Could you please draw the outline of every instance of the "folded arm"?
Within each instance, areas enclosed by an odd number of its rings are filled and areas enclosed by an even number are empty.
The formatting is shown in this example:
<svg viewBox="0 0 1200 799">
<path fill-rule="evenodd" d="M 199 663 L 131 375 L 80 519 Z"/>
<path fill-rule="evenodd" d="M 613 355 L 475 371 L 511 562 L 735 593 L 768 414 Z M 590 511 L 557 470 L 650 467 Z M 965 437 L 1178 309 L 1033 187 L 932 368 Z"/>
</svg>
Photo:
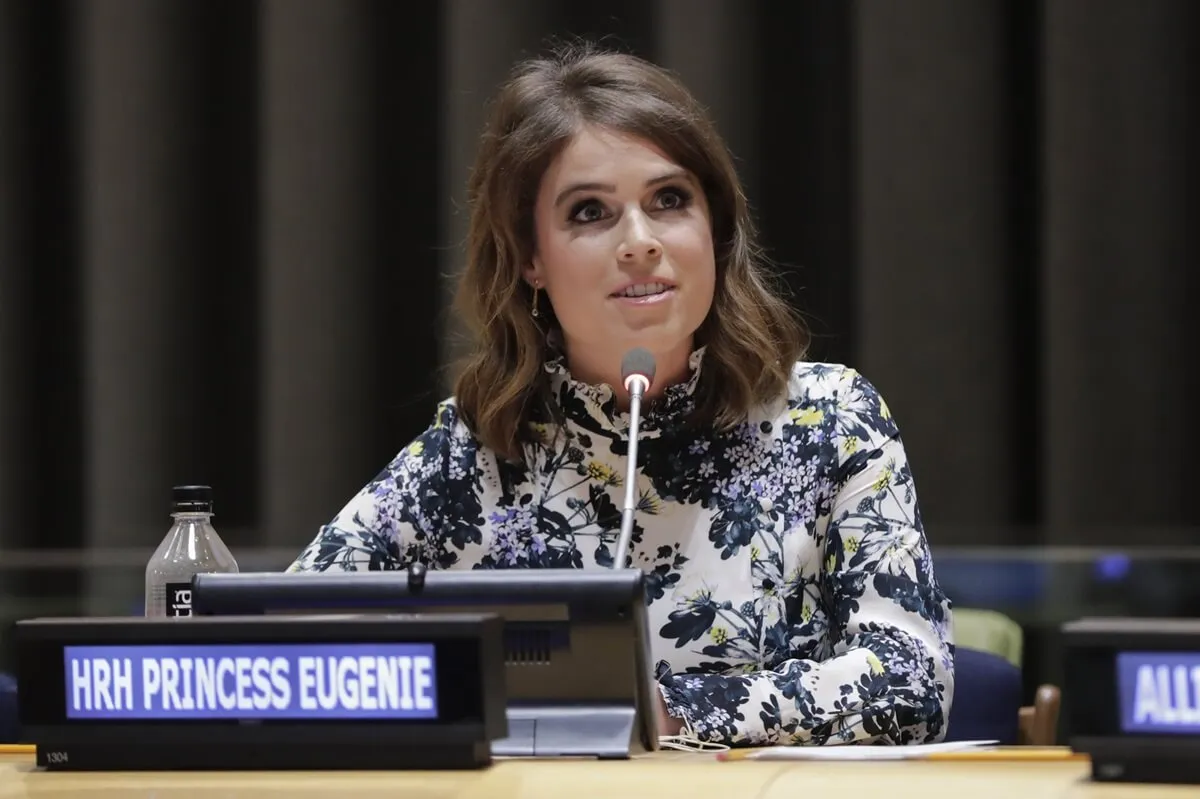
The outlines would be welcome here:
<svg viewBox="0 0 1200 799">
<path fill-rule="evenodd" d="M 846 398 L 839 401 L 841 440 L 836 492 L 825 536 L 820 584 L 821 603 L 829 618 L 825 658 L 790 658 L 772 669 L 745 674 L 661 675 L 660 685 L 670 715 L 680 719 L 699 739 L 731 745 L 861 743 L 906 744 L 938 741 L 944 737 L 953 691 L 953 676 L 950 603 L 936 582 L 904 450 L 886 407 L 867 382 L 854 373 Z"/>
</svg>

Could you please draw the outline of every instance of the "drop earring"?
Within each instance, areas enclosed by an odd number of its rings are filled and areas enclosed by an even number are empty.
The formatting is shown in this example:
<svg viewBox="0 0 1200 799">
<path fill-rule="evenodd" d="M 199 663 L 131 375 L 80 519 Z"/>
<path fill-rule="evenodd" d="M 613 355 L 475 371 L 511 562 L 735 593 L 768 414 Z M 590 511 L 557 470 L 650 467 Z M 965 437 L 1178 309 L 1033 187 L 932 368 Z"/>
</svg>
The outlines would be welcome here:
<svg viewBox="0 0 1200 799">
<path fill-rule="evenodd" d="M 539 317 L 538 303 L 540 284 L 538 283 L 534 283 L 531 310 L 531 316 L 535 319 Z"/>
</svg>

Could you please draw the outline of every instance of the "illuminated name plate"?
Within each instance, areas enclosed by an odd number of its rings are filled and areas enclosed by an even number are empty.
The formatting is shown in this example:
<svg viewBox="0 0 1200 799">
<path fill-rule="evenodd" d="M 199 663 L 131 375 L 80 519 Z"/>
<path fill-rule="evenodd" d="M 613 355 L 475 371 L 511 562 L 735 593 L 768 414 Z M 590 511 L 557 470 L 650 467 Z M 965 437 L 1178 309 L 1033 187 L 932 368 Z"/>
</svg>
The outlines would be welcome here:
<svg viewBox="0 0 1200 799">
<path fill-rule="evenodd" d="M 37 745 L 38 765 L 54 769 L 101 770 L 219 769 L 223 770 L 476 768 L 491 763 L 491 742 L 507 737 L 503 620 L 492 614 L 196 617 L 185 619 L 49 619 L 18 622 L 16 632 L 21 727 L 25 741 Z"/>
<path fill-rule="evenodd" d="M 1067 623 L 1062 629 L 1065 656 L 1063 693 L 1066 741 L 1074 749 L 1090 756 L 1093 778 L 1100 781 L 1200 784 L 1200 619 L 1094 618 Z"/>
<path fill-rule="evenodd" d="M 1200 654 L 1122 652 L 1117 654 L 1117 666 L 1122 715 L 1122 729 L 1127 733 L 1152 733 L 1200 735 Z"/>
<path fill-rule="evenodd" d="M 435 653 L 433 644 L 333 644 L 309 645 L 68 646 L 64 648 L 66 683 L 66 716 L 72 719 L 434 719 L 438 717 Z"/>
</svg>

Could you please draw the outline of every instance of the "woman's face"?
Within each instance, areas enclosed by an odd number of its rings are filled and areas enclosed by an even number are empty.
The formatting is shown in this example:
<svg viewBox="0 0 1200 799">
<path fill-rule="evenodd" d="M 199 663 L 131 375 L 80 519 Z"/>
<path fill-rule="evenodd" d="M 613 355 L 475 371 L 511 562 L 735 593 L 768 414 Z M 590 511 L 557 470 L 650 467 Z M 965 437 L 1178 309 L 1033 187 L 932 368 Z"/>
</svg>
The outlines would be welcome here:
<svg viewBox="0 0 1200 799">
<path fill-rule="evenodd" d="M 620 359 L 633 347 L 644 347 L 656 356 L 657 374 L 651 392 L 685 377 L 694 335 L 712 306 L 716 271 L 709 209 L 698 181 L 651 143 L 605 129 L 585 128 L 569 143 L 543 176 L 535 206 L 536 252 L 524 276 L 548 297 L 562 329 L 570 368 L 577 379 L 620 386 Z"/>
</svg>

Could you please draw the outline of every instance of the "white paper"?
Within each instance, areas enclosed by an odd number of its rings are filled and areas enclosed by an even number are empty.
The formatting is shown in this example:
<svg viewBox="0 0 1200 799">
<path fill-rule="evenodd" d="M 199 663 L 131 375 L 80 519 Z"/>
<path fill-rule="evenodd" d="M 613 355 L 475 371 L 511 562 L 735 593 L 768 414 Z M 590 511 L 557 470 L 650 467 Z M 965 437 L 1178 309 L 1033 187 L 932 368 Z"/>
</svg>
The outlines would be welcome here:
<svg viewBox="0 0 1200 799">
<path fill-rule="evenodd" d="M 998 740 L 977 740 L 956 742 L 899 746 L 863 745 L 808 746 L 773 746 L 757 750 L 750 758 L 756 760 L 822 760 L 853 761 L 888 761 L 920 759 L 935 754 L 954 752 L 998 745 Z"/>
</svg>

